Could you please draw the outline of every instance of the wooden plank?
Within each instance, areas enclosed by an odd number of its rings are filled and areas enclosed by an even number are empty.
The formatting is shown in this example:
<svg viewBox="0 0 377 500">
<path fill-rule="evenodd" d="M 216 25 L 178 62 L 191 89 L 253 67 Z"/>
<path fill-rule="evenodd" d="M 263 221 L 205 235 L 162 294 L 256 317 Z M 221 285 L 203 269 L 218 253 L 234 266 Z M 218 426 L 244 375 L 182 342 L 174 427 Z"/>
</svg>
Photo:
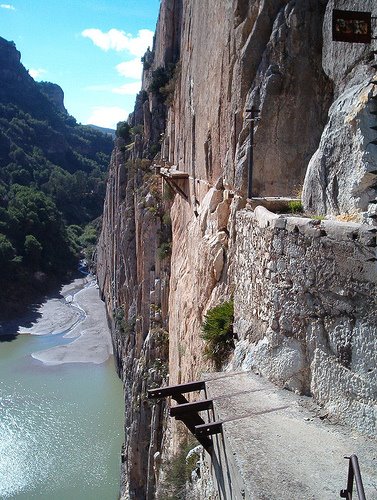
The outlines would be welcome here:
<svg viewBox="0 0 377 500">
<path fill-rule="evenodd" d="M 198 401 L 195 402 L 177 405 L 170 408 L 170 416 L 174 417 L 185 414 L 190 413 L 208 410 L 213 408 L 213 401 L 209 399 Z"/>
<path fill-rule="evenodd" d="M 205 387 L 205 381 L 200 381 L 198 382 L 192 382 L 184 384 L 181 384 L 173 386 L 162 387 L 155 389 L 148 390 L 148 399 L 166 397 L 184 393 L 203 390 Z"/>
</svg>

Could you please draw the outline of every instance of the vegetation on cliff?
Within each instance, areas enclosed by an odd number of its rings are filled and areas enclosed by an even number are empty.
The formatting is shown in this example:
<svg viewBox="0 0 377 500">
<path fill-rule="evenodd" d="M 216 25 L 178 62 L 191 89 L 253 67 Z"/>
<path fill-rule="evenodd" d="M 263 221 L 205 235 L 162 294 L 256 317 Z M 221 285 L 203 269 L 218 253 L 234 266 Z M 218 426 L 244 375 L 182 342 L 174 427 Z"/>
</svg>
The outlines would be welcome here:
<svg viewBox="0 0 377 500">
<path fill-rule="evenodd" d="M 78 124 L 74 118 L 66 113 L 63 102 L 63 92 L 57 85 L 39 84 L 34 81 L 20 62 L 20 55 L 13 43 L 0 38 L 0 264 L 3 270 L 3 285 L 0 302 L 4 302 L 6 294 L 18 298 L 21 290 L 25 291 L 25 284 L 43 287 L 51 276 L 61 276 L 71 269 L 83 246 L 93 243 L 93 228 L 85 230 L 85 226 L 101 214 L 105 191 L 106 175 L 113 143 L 111 137 L 89 127 Z"/>
<path fill-rule="evenodd" d="M 203 332 L 202 336 L 206 344 L 204 352 L 207 358 L 214 362 L 217 369 L 220 369 L 222 364 L 226 361 L 234 347 L 234 335 L 233 331 L 234 309 L 233 301 L 227 301 L 209 310 L 205 316 L 205 320 L 202 327 Z"/>
</svg>

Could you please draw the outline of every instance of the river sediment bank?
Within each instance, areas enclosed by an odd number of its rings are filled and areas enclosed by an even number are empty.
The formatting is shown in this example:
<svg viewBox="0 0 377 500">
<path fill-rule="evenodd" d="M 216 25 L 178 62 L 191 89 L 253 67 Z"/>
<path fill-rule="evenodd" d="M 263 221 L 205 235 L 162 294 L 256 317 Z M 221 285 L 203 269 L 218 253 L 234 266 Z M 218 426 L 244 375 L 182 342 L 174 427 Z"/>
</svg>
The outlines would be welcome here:
<svg viewBox="0 0 377 500">
<path fill-rule="evenodd" d="M 103 363 L 112 355 L 113 351 L 111 338 L 103 305 L 99 296 L 98 289 L 94 278 L 90 276 L 80 280 L 76 280 L 62 289 L 63 300 L 52 299 L 41 306 L 39 311 L 40 319 L 32 326 L 28 328 L 20 328 L 19 333 L 27 333 L 37 335 L 41 335 L 45 333 L 63 333 L 65 338 L 76 339 L 69 343 L 53 347 L 49 349 L 32 353 L 32 357 L 46 364 L 55 365 L 66 363 Z"/>
</svg>

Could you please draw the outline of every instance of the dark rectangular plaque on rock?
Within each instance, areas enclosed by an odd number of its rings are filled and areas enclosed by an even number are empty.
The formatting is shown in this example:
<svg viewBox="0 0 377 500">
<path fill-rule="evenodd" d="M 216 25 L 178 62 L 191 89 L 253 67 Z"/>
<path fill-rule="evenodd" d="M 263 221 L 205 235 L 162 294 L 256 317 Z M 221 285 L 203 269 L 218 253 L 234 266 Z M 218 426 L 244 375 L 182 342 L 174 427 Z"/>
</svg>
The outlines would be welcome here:
<svg viewBox="0 0 377 500">
<path fill-rule="evenodd" d="M 333 17 L 332 30 L 333 40 L 337 41 L 353 43 L 371 43 L 372 36 L 371 29 L 371 13 L 369 12 L 348 11 L 338 10 L 333 10 Z"/>
</svg>

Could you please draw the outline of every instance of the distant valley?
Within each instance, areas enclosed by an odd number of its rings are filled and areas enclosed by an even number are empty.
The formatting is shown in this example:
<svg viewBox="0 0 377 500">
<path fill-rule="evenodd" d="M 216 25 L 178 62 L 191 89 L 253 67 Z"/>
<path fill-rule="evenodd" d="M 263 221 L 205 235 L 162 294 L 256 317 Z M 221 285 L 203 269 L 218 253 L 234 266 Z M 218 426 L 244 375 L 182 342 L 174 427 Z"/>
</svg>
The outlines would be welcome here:
<svg viewBox="0 0 377 500">
<path fill-rule="evenodd" d="M 0 263 L 2 270 L 2 289 L 0 295 L 1 315 L 17 312 L 19 303 L 26 302 L 37 293 L 43 293 L 52 281 L 61 279 L 74 269 L 80 255 L 85 248 L 94 248 L 102 210 L 107 172 L 113 144 L 112 131 L 79 124 L 67 112 L 64 106 L 64 92 L 59 86 L 48 82 L 36 83 L 21 63 L 21 55 L 14 43 L 0 37 Z"/>
</svg>

